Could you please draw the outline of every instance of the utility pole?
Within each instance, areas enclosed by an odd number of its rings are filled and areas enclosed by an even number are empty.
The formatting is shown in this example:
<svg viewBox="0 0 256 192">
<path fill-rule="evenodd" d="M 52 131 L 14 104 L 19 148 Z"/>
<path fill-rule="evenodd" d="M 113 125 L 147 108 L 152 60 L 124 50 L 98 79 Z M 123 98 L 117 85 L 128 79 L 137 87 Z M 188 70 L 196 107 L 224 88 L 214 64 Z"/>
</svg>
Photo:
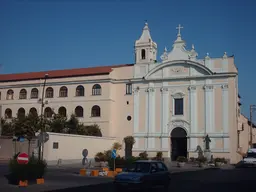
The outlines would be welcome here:
<svg viewBox="0 0 256 192">
<path fill-rule="evenodd" d="M 41 127 L 41 133 L 40 131 L 41 136 L 41 140 L 39 146 L 39 160 L 43 159 L 44 145 L 45 129 L 43 121 L 43 117 L 44 113 L 43 115 L 44 103 L 44 97 L 45 91 L 46 81 L 48 77 L 48 74 L 45 74 L 44 79 L 43 89 L 42 93 L 41 104 L 41 121 L 40 119 Z"/>
<path fill-rule="evenodd" d="M 253 127 L 253 119 L 252 114 L 253 116 L 253 112 L 256 108 L 256 105 L 250 105 L 250 147 L 253 148 L 253 129 L 252 131 Z"/>
</svg>

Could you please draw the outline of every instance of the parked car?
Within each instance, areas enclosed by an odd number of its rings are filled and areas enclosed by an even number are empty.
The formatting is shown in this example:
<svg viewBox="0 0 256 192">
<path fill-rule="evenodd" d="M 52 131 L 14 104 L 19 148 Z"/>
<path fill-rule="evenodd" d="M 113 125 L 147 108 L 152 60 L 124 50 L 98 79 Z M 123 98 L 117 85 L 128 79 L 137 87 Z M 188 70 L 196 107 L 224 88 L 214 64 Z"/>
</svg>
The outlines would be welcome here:
<svg viewBox="0 0 256 192">
<path fill-rule="evenodd" d="M 244 166 L 248 166 L 252 167 L 251 166 L 255 167 L 256 165 L 256 148 L 253 148 L 249 149 L 246 155 L 247 156 L 243 158 L 243 162 L 242 160 Z"/>
<path fill-rule="evenodd" d="M 160 161 L 146 160 L 138 160 L 126 168 L 125 168 L 123 172 L 115 176 L 114 183 L 117 191 L 121 191 L 124 189 L 134 189 L 151 188 L 157 186 L 162 186 L 167 189 L 168 189 L 171 177 L 171 175 L 168 169 L 164 163 Z"/>
</svg>

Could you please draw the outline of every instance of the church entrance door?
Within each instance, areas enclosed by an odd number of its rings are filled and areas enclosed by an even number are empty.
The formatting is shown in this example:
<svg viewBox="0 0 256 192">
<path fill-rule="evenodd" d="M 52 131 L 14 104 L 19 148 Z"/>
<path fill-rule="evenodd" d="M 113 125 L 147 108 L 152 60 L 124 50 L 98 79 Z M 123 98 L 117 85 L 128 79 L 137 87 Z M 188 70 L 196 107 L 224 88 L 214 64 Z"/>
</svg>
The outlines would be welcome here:
<svg viewBox="0 0 256 192">
<path fill-rule="evenodd" d="M 178 156 L 182 156 L 187 157 L 187 134 L 185 130 L 183 128 L 177 127 L 178 128 L 174 128 L 171 133 L 171 157 L 172 161 L 176 161 Z"/>
</svg>

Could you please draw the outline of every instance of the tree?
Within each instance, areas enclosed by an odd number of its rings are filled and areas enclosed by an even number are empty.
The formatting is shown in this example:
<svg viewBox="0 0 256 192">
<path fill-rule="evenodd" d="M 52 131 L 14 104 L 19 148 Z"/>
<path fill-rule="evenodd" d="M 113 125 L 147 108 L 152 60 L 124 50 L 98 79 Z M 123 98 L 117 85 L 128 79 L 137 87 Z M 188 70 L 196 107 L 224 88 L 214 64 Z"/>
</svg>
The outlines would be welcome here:
<svg viewBox="0 0 256 192">
<path fill-rule="evenodd" d="M 1 121 L 2 129 L 2 133 L 0 133 L 4 136 L 13 136 L 14 134 L 14 125 L 13 127 L 12 122 L 9 122 L 2 118 Z"/>
<path fill-rule="evenodd" d="M 131 158 L 132 156 L 132 150 L 134 143 L 135 145 L 135 140 L 133 136 L 128 136 L 124 138 L 125 146 L 125 158 L 128 159 L 126 158 Z"/>
<path fill-rule="evenodd" d="M 67 129 L 66 130 L 67 126 L 67 118 L 57 114 L 55 114 L 53 118 L 49 123 L 49 129 L 51 132 L 60 133 L 66 133 Z"/>
<path fill-rule="evenodd" d="M 74 114 L 68 119 L 65 117 L 56 114 L 50 119 L 43 116 L 39 116 L 36 114 L 29 114 L 25 116 L 19 116 L 10 120 L 1 119 L 2 125 L 2 135 L 7 136 L 18 136 L 16 137 L 22 136 L 26 138 L 30 141 L 35 135 L 35 133 L 41 130 L 49 132 L 61 133 L 74 134 L 84 135 L 95 136 L 101 137 L 102 135 L 100 128 L 97 124 L 89 125 L 85 125 L 79 122 L 78 118 Z"/>
<path fill-rule="evenodd" d="M 85 132 L 86 135 L 91 136 L 95 136 L 102 137 L 102 135 L 99 125 L 95 124 L 94 125 L 84 126 Z"/>
</svg>

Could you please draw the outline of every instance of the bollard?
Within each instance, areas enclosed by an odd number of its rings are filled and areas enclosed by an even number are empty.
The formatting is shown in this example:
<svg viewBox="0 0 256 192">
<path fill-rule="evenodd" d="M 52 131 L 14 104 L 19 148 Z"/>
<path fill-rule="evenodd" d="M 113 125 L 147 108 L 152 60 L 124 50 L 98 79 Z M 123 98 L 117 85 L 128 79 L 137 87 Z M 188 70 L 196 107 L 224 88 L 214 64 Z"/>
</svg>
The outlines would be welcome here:
<svg viewBox="0 0 256 192">
<path fill-rule="evenodd" d="M 118 173 L 121 173 L 122 172 L 122 168 L 116 168 L 116 170 L 114 170 Z"/>
<path fill-rule="evenodd" d="M 105 167 L 103 167 L 102 170 L 105 171 L 109 171 L 109 168 Z"/>
<path fill-rule="evenodd" d="M 28 185 L 28 181 L 26 180 L 24 181 L 19 181 L 19 187 L 27 187 Z"/>
<path fill-rule="evenodd" d="M 84 169 L 80 169 L 80 174 L 81 176 L 85 176 L 86 174 L 86 170 Z"/>
<path fill-rule="evenodd" d="M 99 170 L 92 170 L 91 172 L 91 176 L 99 176 Z"/>
<path fill-rule="evenodd" d="M 117 172 L 115 171 L 108 171 L 107 176 L 109 177 L 113 177 L 117 175 Z"/>
<path fill-rule="evenodd" d="M 39 178 L 36 180 L 37 184 L 44 184 L 44 178 Z"/>
</svg>

